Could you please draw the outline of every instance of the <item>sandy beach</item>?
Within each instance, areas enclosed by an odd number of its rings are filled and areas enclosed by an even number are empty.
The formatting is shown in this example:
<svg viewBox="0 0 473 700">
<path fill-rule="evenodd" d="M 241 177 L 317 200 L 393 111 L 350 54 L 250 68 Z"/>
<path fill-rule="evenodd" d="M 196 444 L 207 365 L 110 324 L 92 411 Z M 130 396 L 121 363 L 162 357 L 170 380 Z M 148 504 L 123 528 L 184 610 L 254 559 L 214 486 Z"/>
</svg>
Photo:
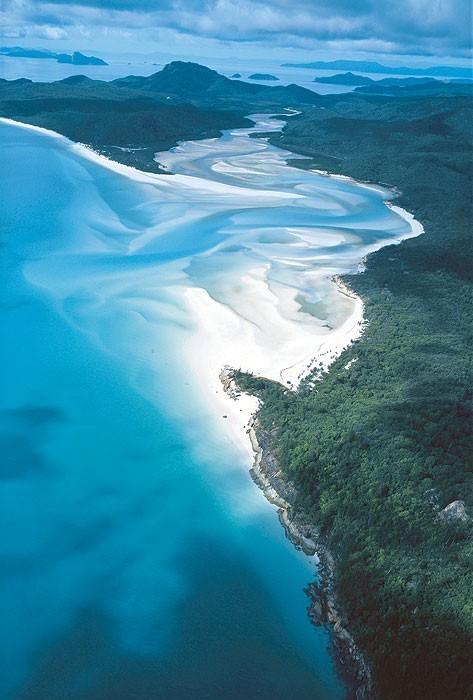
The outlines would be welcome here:
<svg viewBox="0 0 473 700">
<path fill-rule="evenodd" d="M 238 277 L 224 282 L 224 288 L 216 290 L 185 282 L 186 273 L 181 275 L 176 289 L 193 327 L 178 351 L 202 396 L 209 400 L 232 443 L 250 459 L 253 452 L 247 435 L 248 422 L 259 406 L 255 397 L 241 396 L 236 400 L 230 398 L 223 389 L 219 376 L 224 367 L 238 368 L 282 383 L 294 389 L 315 364 L 324 370 L 363 332 L 363 302 L 338 286 L 333 279 L 336 274 L 356 271 L 361 258 L 387 244 L 391 244 L 421 233 L 423 229 L 413 216 L 388 200 L 387 189 L 357 182 L 347 177 L 323 173 L 322 177 L 348 184 L 358 191 L 375 192 L 389 209 L 408 224 L 407 230 L 363 246 L 358 258 L 343 259 L 338 270 L 336 254 L 320 270 L 315 266 L 311 250 L 343 244 L 348 238 L 344 229 L 335 229 L 327 235 L 323 229 L 281 225 L 288 245 L 278 245 L 268 259 L 252 260 Z M 219 156 L 219 139 L 197 142 L 181 143 L 170 157 L 171 163 L 183 163 L 184 173 L 166 175 L 146 173 L 113 161 L 50 130 L 5 119 L 1 121 L 47 135 L 79 155 L 142 185 L 154 188 L 155 198 L 167 200 L 180 197 L 195 203 L 196 212 L 210 203 L 219 211 L 244 204 L 251 211 L 257 207 L 296 206 L 305 199 L 296 182 L 290 189 L 275 186 L 269 181 L 275 165 L 302 177 L 302 172 L 283 164 L 286 153 L 275 149 L 265 141 L 260 143 L 248 138 L 247 134 L 268 126 L 267 114 L 253 128 L 230 132 L 237 142 L 235 152 L 229 135 Z M 322 295 L 327 309 L 324 320 L 302 310 L 299 290 L 296 285 Z M 156 227 L 130 243 L 130 252 L 138 252 L 162 235 Z M 293 272 L 287 281 L 271 274 L 273 264 Z M 195 226 L 192 211 L 171 222 Z M 265 187 L 247 186 L 253 176 L 264 179 Z M 323 194 L 317 206 L 327 208 L 327 195 Z M 285 123 L 272 121 L 268 124 L 275 130 Z M 230 176 L 230 181 L 218 182 L 219 174 Z M 266 227 L 264 235 L 274 236 L 273 229 Z M 193 162 L 198 163 L 203 176 L 198 175 Z M 246 141 L 251 155 L 245 162 Z M 337 200 L 335 213 L 343 212 Z M 192 175 L 184 174 L 191 163 Z"/>
</svg>

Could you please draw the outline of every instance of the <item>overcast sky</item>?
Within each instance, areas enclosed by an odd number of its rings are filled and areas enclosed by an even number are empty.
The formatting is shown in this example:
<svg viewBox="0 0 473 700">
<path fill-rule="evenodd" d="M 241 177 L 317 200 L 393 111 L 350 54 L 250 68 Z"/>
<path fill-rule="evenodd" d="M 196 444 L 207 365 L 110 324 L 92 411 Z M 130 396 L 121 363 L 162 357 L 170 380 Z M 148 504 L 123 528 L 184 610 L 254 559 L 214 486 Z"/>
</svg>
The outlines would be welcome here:
<svg viewBox="0 0 473 700">
<path fill-rule="evenodd" d="M 344 55 L 349 58 L 356 52 L 377 55 L 420 55 L 464 59 L 471 56 L 471 0 L 50 0 L 46 3 L 35 0 L 2 0 L 1 5 L 3 43 L 27 46 L 49 46 L 52 50 L 93 49 L 97 51 L 162 52 L 193 54 L 265 55 L 274 59 L 298 55 L 302 58 L 320 58 L 326 51 L 333 57 Z"/>
</svg>

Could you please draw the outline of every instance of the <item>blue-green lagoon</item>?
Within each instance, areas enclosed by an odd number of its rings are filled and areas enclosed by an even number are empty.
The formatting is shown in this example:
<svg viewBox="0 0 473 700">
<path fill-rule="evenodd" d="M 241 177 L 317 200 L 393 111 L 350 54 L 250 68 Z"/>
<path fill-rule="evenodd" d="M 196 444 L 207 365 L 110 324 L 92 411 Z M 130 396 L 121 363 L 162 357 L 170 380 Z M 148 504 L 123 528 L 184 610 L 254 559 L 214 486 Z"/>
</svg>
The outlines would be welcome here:
<svg viewBox="0 0 473 700">
<path fill-rule="evenodd" d="M 410 221 L 385 204 L 387 191 L 288 167 L 284 153 L 240 130 L 209 141 L 184 144 L 157 158 L 178 175 L 150 176 L 106 161 L 61 137 L 1 120 L 2 162 L 1 299 L 2 359 L 0 396 L 2 576 L 0 584 L 2 671 L 0 694 L 9 700 L 338 700 L 346 694 L 329 652 L 326 631 L 310 626 L 304 589 L 316 573 L 316 561 L 292 547 L 279 523 L 276 507 L 269 504 L 250 479 L 251 452 L 244 429 L 251 406 L 225 398 L 217 375 L 225 363 L 295 382 L 305 364 L 316 354 L 326 361 L 360 331 L 360 303 L 341 294 L 329 279 L 333 274 L 354 269 L 368 251 L 416 233 Z M 279 123 L 257 116 L 258 130 L 281 127 Z"/>
</svg>

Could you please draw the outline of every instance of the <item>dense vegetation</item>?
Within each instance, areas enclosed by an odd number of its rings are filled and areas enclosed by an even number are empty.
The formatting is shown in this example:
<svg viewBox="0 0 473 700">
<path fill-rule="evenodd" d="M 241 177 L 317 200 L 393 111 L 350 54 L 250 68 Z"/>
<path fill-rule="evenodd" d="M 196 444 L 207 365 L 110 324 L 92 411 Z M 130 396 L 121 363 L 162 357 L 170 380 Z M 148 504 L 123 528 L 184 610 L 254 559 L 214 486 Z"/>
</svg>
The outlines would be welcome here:
<svg viewBox="0 0 473 700">
<path fill-rule="evenodd" d="M 197 139 L 219 137 L 222 128 L 233 128 L 248 125 L 242 113 L 231 112 L 209 108 L 201 108 L 192 104 L 171 104 L 155 98 L 147 93 L 89 79 L 83 76 L 75 76 L 53 84 L 11 81 L 0 81 L 0 115 L 56 131 L 78 142 L 87 144 L 102 154 L 118 161 L 146 171 L 159 172 L 160 168 L 154 157 L 156 152 L 171 149 L 180 139 Z"/>
<path fill-rule="evenodd" d="M 218 137 L 222 129 L 237 128 L 251 125 L 244 117 L 250 112 L 261 110 L 278 111 L 280 107 L 316 103 L 320 98 L 310 91 L 295 85 L 271 87 L 229 79 L 206 67 L 177 61 L 148 77 L 130 76 L 109 82 L 90 79 L 82 75 L 73 76 L 53 83 L 38 83 L 23 79 L 12 81 L 0 79 L 0 115 L 53 130 L 86 145 L 115 160 L 148 171 L 160 172 L 160 168 L 154 158 L 155 152 L 169 150 L 180 140 L 200 139 Z"/>
<path fill-rule="evenodd" d="M 314 158 L 311 164 L 323 164 L 363 180 L 387 183 L 404 192 L 396 202 L 413 212 L 425 227 L 424 235 L 370 255 L 366 273 L 343 278 L 364 300 L 369 325 L 363 337 L 351 346 L 321 378 L 314 372 L 295 394 L 275 384 L 239 375 L 240 384 L 264 398 L 259 420 L 265 429 L 274 429 L 274 449 L 286 474 L 297 483 L 300 506 L 321 530 L 336 560 L 338 593 L 356 638 L 372 663 L 382 699 L 464 700 L 471 697 L 473 677 L 473 517 L 471 412 L 472 298 L 471 290 L 472 218 L 472 106 L 469 98 L 459 97 L 373 101 L 353 95 L 329 99 L 324 110 L 315 107 L 290 121 L 282 134 L 271 138 L 280 145 Z M 449 503 L 461 499 L 470 517 L 467 521 L 439 519 L 438 513 Z"/>
<path fill-rule="evenodd" d="M 155 167 L 153 152 L 171 147 L 177 139 L 216 136 L 219 129 L 244 125 L 243 114 L 285 106 L 297 107 L 302 113 L 290 119 L 283 133 L 268 135 L 274 143 L 302 155 L 300 167 L 317 167 L 396 187 L 403 193 L 398 202 L 424 224 L 425 234 L 370 256 L 365 274 L 344 279 L 364 300 L 369 327 L 362 338 L 347 349 L 322 378 L 315 373 L 294 393 L 275 383 L 240 375 L 240 383 L 264 398 L 260 421 L 273 434 L 274 448 L 287 475 L 299 485 L 299 506 L 322 531 L 336 560 L 338 591 L 355 637 L 372 663 L 381 697 L 387 700 L 467 700 L 471 688 L 473 661 L 472 533 L 473 503 L 471 472 L 471 348 L 472 104 L 468 86 L 400 87 L 395 97 L 359 94 L 318 96 L 297 86 L 270 87 L 230 80 L 198 65 L 175 63 L 150 78 L 130 77 L 108 83 L 77 77 L 51 84 L 0 81 L 0 115 L 54 129 L 122 161 L 146 169 Z M 465 503 L 468 521 L 439 519 L 439 511 L 458 498 Z M 121 151 L 115 146 L 145 150 Z"/>
</svg>

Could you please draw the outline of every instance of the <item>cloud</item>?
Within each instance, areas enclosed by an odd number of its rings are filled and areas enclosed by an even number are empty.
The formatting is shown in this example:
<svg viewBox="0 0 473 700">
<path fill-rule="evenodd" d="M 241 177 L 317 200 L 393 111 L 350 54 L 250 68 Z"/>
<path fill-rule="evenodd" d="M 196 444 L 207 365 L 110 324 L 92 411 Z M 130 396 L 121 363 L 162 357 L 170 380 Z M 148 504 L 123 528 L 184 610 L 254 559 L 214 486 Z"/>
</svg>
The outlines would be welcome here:
<svg viewBox="0 0 473 700">
<path fill-rule="evenodd" d="M 67 38 L 68 32 L 63 28 L 58 26 L 46 25 L 41 25 L 32 28 L 33 32 L 36 37 L 42 37 L 42 38 L 55 40 Z"/>
<path fill-rule="evenodd" d="M 60 33 L 67 26 L 82 26 L 107 27 L 108 31 L 124 32 L 172 30 L 178 33 L 230 42 L 254 42 L 267 43 L 271 46 L 320 47 L 326 42 L 339 46 L 356 44 L 367 47 L 383 47 L 394 53 L 420 53 L 468 55 L 471 50 L 471 0 L 399 0 L 395 3 L 389 0 L 292 0 L 289 7 L 286 0 L 49 0 L 45 2 L 30 0 L 4 0 L 4 27 L 10 32 L 21 26 L 44 27 L 43 36 L 51 39 L 64 37 L 54 35 L 54 28 Z"/>
<path fill-rule="evenodd" d="M 8 28 L 4 31 L 2 31 L 2 36 L 5 38 L 10 38 L 17 39 L 24 38 L 54 40 L 54 41 L 68 39 L 69 33 L 62 27 L 49 25 L 35 24 L 33 25 L 25 25 L 15 28 Z"/>
</svg>

